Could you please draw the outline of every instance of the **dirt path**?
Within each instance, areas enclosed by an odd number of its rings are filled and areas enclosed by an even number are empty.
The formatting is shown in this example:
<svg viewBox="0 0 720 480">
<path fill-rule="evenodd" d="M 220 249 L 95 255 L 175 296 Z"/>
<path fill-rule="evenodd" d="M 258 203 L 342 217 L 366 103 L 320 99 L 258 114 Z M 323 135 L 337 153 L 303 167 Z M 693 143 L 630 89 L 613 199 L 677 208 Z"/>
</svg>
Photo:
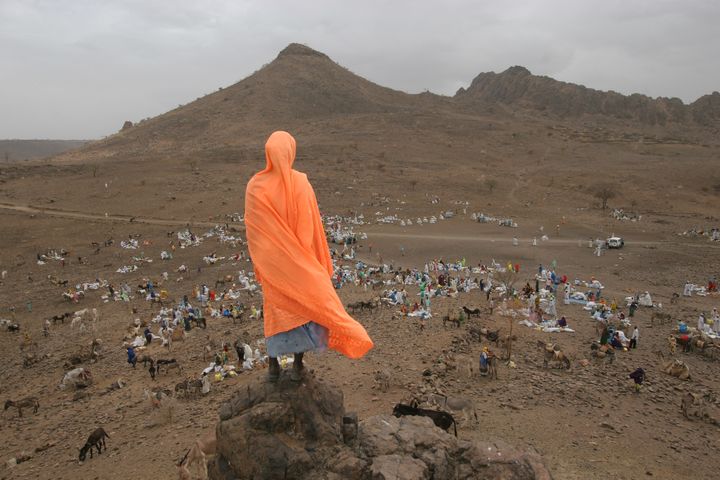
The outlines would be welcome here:
<svg viewBox="0 0 720 480">
<path fill-rule="evenodd" d="M 226 223 L 238 230 L 244 230 L 245 226 L 239 223 L 228 222 L 189 221 L 182 219 L 163 219 L 125 215 L 105 215 L 58 209 L 44 208 L 0 202 L 0 209 L 36 215 L 44 215 L 61 218 L 113 222 L 132 223 L 163 226 L 177 226 L 204 227 L 212 228 L 220 223 Z M 508 237 L 494 236 L 480 233 L 471 235 L 383 232 L 368 232 L 368 235 L 379 238 L 398 238 L 422 240 L 443 240 L 451 242 L 461 241 L 472 242 L 508 242 Z M 704 243 L 657 241 L 642 240 L 636 243 L 648 246 L 667 245 L 671 244 L 679 246 L 698 247 L 707 247 L 711 248 L 716 246 Z M 561 246 L 578 244 L 579 239 L 561 238 L 551 238 L 538 243 L 545 245 L 556 245 Z M 528 243 L 533 239 L 517 237 L 521 243 Z"/>
<path fill-rule="evenodd" d="M 162 219 L 121 215 L 98 214 L 56 209 L 42 208 L 24 205 L 17 205 L 4 202 L 0 202 L 0 209 L 7 210 L 35 215 L 44 215 L 61 218 L 113 222 L 133 223 L 164 226 L 191 226 L 208 227 L 212 228 L 220 223 L 226 223 L 237 229 L 244 230 L 244 226 L 238 223 L 226 222 L 190 221 L 183 219 Z"/>
</svg>

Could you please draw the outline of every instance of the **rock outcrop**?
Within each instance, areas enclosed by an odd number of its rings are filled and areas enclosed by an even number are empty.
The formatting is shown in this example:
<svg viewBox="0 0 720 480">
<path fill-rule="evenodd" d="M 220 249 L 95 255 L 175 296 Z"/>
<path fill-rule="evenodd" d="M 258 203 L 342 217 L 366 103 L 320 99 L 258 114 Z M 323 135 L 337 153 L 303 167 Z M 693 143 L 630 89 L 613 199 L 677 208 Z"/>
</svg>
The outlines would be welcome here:
<svg viewBox="0 0 720 480">
<path fill-rule="evenodd" d="M 717 109 L 706 105 L 711 103 L 712 97 L 704 101 L 702 107 L 698 105 L 694 112 L 678 98 L 652 98 L 639 94 L 625 95 L 612 91 L 602 91 L 571 83 L 559 81 L 549 77 L 534 75 L 524 67 L 514 66 L 501 73 L 488 72 L 479 74 L 467 89 L 459 89 L 454 98 L 461 103 L 487 105 L 501 104 L 516 109 L 525 109 L 538 111 L 561 118 L 575 118 L 584 115 L 601 115 L 623 120 L 632 120 L 651 125 L 665 125 L 669 123 L 687 124 L 695 117 L 697 123 L 708 124 L 715 120 Z"/>
<path fill-rule="evenodd" d="M 336 387 L 325 383 L 308 374 L 299 385 L 283 374 L 277 384 L 259 382 L 249 385 L 221 407 L 220 420 L 216 428 L 218 453 L 209 466 L 210 478 L 215 480 L 244 479 L 320 479 L 415 480 L 497 479 L 518 480 L 551 479 L 538 454 L 522 452 L 499 442 L 472 442 L 461 440 L 436 427 L 430 419 L 423 417 L 395 417 L 388 415 L 374 416 L 358 423 L 356 415 L 345 413 L 342 392 Z"/>
</svg>

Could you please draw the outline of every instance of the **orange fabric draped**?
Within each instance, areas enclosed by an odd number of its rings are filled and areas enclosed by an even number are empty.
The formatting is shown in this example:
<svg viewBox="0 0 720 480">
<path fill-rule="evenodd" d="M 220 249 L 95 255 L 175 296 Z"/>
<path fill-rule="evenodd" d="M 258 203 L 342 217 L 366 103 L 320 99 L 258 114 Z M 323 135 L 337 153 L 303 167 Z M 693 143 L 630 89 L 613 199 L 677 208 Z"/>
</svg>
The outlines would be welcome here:
<svg viewBox="0 0 720 480">
<path fill-rule="evenodd" d="M 248 182 L 245 199 L 245 220 L 247 241 L 256 276 L 262 286 L 264 298 L 264 329 L 266 337 L 287 331 L 313 321 L 328 329 L 328 347 L 352 358 L 360 358 L 373 347 L 373 343 L 364 328 L 346 312 L 331 282 L 333 268 L 315 194 L 305 174 L 292 169 L 296 151 L 296 142 L 288 132 L 278 131 L 270 136 L 265 146 L 266 168 L 258 173 Z"/>
</svg>

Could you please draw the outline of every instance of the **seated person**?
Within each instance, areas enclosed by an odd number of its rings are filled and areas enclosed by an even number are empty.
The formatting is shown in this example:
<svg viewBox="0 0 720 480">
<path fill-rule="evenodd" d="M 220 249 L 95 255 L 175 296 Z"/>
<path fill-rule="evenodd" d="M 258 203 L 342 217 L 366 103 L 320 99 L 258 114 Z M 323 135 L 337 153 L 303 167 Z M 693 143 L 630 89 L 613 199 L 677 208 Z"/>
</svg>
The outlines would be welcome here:
<svg viewBox="0 0 720 480">
<path fill-rule="evenodd" d="M 621 341 L 619 336 L 619 332 L 616 332 L 614 336 L 612 338 L 611 342 L 610 342 L 613 348 L 618 349 L 623 349 L 624 347 Z"/>
<path fill-rule="evenodd" d="M 567 321 L 565 317 L 563 315 L 558 321 L 558 326 L 561 328 L 566 328 L 567 326 Z"/>
</svg>

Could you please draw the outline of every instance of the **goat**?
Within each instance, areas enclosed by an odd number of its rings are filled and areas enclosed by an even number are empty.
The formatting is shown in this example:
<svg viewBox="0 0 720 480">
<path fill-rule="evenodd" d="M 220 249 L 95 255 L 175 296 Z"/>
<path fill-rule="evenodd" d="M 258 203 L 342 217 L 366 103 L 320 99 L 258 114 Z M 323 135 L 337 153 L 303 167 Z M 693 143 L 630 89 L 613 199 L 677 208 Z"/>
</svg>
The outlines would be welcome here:
<svg viewBox="0 0 720 480">
<path fill-rule="evenodd" d="M 177 397 L 195 397 L 199 392 L 202 393 L 204 388 L 207 388 L 209 391 L 209 379 L 206 375 L 202 378 L 204 379 L 192 380 L 187 379 L 175 385 L 175 392 Z"/>
<path fill-rule="evenodd" d="M 398 418 L 402 416 L 424 416 L 430 418 L 436 426 L 446 431 L 448 431 L 451 426 L 453 426 L 455 435 L 457 438 L 457 429 L 454 417 L 449 413 L 442 411 L 430 410 L 400 403 L 393 408 L 393 415 Z"/>
<path fill-rule="evenodd" d="M 227 283 L 232 283 L 233 281 L 233 276 L 231 275 L 226 275 L 226 276 L 217 280 L 216 279 L 215 288 L 217 291 L 218 287 L 219 286 L 223 286 Z"/>
<path fill-rule="evenodd" d="M 373 298 L 373 299 L 366 301 L 361 301 L 361 309 L 368 309 L 372 312 L 380 306 L 380 302 L 379 298 Z"/>
<path fill-rule="evenodd" d="M 102 454 L 102 448 L 107 449 L 106 444 L 104 438 L 110 438 L 103 428 L 99 427 L 94 431 L 91 434 L 83 447 L 79 451 L 79 462 L 81 463 L 85 461 L 88 450 L 92 459 L 93 457 L 93 447 L 97 447 L 98 454 Z"/>
<path fill-rule="evenodd" d="M 461 327 L 461 322 L 459 318 L 452 318 L 448 315 L 444 315 L 442 319 L 444 328 L 448 322 L 455 324 L 456 327 L 459 328 Z"/>
<path fill-rule="evenodd" d="M 200 478 L 204 480 L 208 480 L 207 461 L 207 455 L 215 455 L 217 448 L 217 439 L 214 430 L 207 433 L 201 438 L 196 439 L 195 443 L 186 453 L 177 465 L 180 480 L 192 480 L 190 468 L 193 463 L 199 463 L 201 470 Z"/>
<path fill-rule="evenodd" d="M 36 414 L 39 409 L 39 402 L 37 398 L 33 396 L 22 399 L 18 401 L 8 400 L 5 403 L 4 410 L 6 410 L 10 407 L 16 407 L 18 410 L 18 414 L 21 419 L 22 417 L 22 409 L 33 407 L 33 413 Z"/>
<path fill-rule="evenodd" d="M 359 301 L 358 302 L 348 303 L 346 306 L 346 308 L 354 313 L 358 310 L 361 310 L 363 306 L 363 302 Z"/>
<path fill-rule="evenodd" d="M 58 322 L 60 322 L 64 324 L 65 319 L 69 318 L 73 315 L 72 312 L 65 312 L 65 313 L 53 316 L 49 319 L 55 324 Z"/>
<path fill-rule="evenodd" d="M 480 308 L 471 309 L 466 306 L 461 307 L 465 313 L 468 317 L 469 318 L 473 315 L 477 316 L 479 319 L 481 311 Z"/>
<path fill-rule="evenodd" d="M 20 325 L 17 323 L 11 323 L 7 325 L 7 330 L 10 332 L 19 332 L 20 328 Z"/>
<path fill-rule="evenodd" d="M 389 373 L 385 370 L 379 370 L 375 372 L 374 377 L 375 383 L 372 388 L 377 387 L 384 393 L 390 389 L 390 381 L 391 377 Z"/>
</svg>

